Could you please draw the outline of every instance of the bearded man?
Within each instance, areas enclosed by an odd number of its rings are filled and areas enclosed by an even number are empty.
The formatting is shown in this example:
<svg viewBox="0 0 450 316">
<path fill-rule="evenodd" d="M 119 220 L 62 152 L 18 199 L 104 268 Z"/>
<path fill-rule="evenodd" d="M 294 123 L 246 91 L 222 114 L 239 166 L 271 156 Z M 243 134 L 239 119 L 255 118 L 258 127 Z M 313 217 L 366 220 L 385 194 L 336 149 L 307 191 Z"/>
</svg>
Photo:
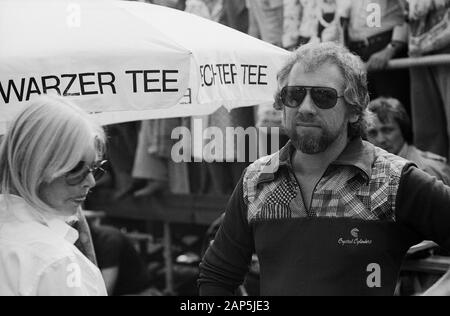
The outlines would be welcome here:
<svg viewBox="0 0 450 316">
<path fill-rule="evenodd" d="M 365 68 L 361 60 L 344 48 L 332 43 L 308 44 L 296 50 L 278 76 L 280 90 L 276 98 L 276 106 L 283 110 L 285 127 L 292 140 L 280 151 L 257 161 L 247 168 L 227 207 L 225 217 L 214 241 L 206 253 L 200 266 L 199 286 L 201 295 L 232 295 L 243 279 L 248 269 L 253 253 L 258 255 L 260 266 L 260 291 L 263 296 L 284 295 L 392 295 L 404 256 L 410 247 L 425 239 L 433 240 L 445 247 L 450 246 L 450 189 L 409 162 L 361 140 L 364 113 L 369 101 Z M 449 289 L 445 279 L 439 284 L 439 288 Z"/>
</svg>

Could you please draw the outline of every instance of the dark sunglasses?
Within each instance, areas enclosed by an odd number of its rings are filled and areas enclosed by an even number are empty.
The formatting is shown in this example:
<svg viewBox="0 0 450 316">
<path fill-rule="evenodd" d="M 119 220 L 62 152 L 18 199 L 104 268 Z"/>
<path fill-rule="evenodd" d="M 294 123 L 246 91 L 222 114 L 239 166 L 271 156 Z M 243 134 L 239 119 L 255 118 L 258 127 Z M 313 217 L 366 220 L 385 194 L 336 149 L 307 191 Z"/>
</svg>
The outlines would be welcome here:
<svg viewBox="0 0 450 316">
<path fill-rule="evenodd" d="M 86 165 L 86 162 L 82 161 L 74 168 L 69 172 L 65 176 L 66 183 L 71 186 L 78 185 L 82 183 L 91 172 L 96 181 L 100 179 L 106 172 L 104 168 L 107 162 L 108 161 L 104 160 L 100 161 L 94 163 L 90 165 Z"/>
<path fill-rule="evenodd" d="M 321 109 L 330 109 L 336 106 L 338 99 L 344 96 L 339 96 L 337 90 L 333 88 L 325 87 L 298 86 L 297 86 L 286 86 L 281 90 L 280 95 L 281 102 L 287 107 L 292 108 L 296 108 L 300 107 L 309 91 L 311 98 L 317 107 Z"/>
</svg>

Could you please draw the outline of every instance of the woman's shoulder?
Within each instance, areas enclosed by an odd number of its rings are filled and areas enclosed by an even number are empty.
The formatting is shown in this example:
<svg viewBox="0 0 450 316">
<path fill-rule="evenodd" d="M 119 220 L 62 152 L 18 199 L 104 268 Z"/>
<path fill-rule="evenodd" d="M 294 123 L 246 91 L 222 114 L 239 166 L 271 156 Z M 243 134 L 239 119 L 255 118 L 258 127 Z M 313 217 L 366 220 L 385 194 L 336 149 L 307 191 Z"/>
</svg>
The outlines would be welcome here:
<svg viewBox="0 0 450 316">
<path fill-rule="evenodd" d="M 0 253 L 7 252 L 11 255 L 13 254 L 20 255 L 20 258 L 25 258 L 37 262 L 41 261 L 48 262 L 58 261 L 64 258 L 74 256 L 73 245 L 62 237 L 56 235 L 47 227 L 37 222 L 10 222 L 0 226 Z"/>
<path fill-rule="evenodd" d="M 78 250 L 72 243 L 58 236 L 45 226 L 34 222 L 0 225 L 0 293 L 9 293 L 25 295 L 37 295 L 37 291 L 44 286 L 47 290 L 57 288 L 61 290 L 66 289 L 65 279 L 71 275 L 76 275 L 77 271 L 83 275 L 82 286 L 83 292 L 88 287 L 90 293 L 96 293 L 101 280 L 100 272 Z M 12 284 L 3 278 L 15 280 Z"/>
</svg>

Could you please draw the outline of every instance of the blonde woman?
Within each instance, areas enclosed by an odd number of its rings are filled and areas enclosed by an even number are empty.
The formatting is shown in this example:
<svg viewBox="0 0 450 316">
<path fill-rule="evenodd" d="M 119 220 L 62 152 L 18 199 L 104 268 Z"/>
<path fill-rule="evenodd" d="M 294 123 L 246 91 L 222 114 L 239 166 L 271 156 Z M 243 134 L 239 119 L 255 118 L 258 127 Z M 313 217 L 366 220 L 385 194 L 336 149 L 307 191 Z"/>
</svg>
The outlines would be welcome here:
<svg viewBox="0 0 450 316">
<path fill-rule="evenodd" d="M 69 220 L 79 213 L 89 191 L 95 184 L 94 176 L 100 171 L 100 159 L 104 150 L 105 138 L 102 128 L 91 121 L 88 115 L 64 98 L 44 96 L 40 98 L 21 112 L 12 123 L 0 147 L 0 295 L 65 295 L 106 295 L 105 285 L 99 269 L 74 246 L 79 237 L 78 231 L 67 224 Z"/>
</svg>

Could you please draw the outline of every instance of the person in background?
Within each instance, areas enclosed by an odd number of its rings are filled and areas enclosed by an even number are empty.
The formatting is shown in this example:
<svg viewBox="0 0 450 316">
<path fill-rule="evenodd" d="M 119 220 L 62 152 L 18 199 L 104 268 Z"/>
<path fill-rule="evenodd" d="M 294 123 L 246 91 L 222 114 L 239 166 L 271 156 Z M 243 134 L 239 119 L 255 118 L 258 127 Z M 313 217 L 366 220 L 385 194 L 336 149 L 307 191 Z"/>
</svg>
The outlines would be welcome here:
<svg viewBox="0 0 450 316">
<path fill-rule="evenodd" d="M 283 0 L 266 0 L 262 1 L 258 0 L 246 0 L 246 4 L 249 11 L 249 28 L 248 33 L 252 36 L 277 46 L 282 46 L 283 18 Z"/>
<path fill-rule="evenodd" d="M 109 138 L 107 152 L 106 154 L 108 158 L 110 167 L 108 175 L 112 177 L 105 177 L 97 186 L 113 186 L 113 197 L 116 201 L 122 198 L 145 185 L 145 183 L 133 179 L 132 173 L 137 145 L 138 134 L 140 129 L 140 122 L 126 122 L 124 123 L 108 125 L 106 129 Z M 150 2 L 145 0 L 125 0 L 127 1 Z"/>
<path fill-rule="evenodd" d="M 115 124 L 105 127 L 109 137 L 107 156 L 110 163 L 113 179 L 114 188 L 113 199 L 119 199 L 125 195 L 133 188 L 133 183 L 132 172 L 137 144 L 139 126 L 139 122 L 129 122 L 127 123 Z M 105 178 L 105 185 L 107 182 Z M 100 186 L 103 183 L 99 183 Z"/>
<path fill-rule="evenodd" d="M 54 96 L 42 96 L 28 106 L 15 118 L 5 136 L 0 149 L 0 295 L 40 296 L 67 295 L 107 295 L 105 285 L 99 270 L 80 250 L 88 250 L 89 236 L 78 231 L 73 227 L 85 225 L 84 218 L 79 218 L 81 207 L 90 191 L 95 185 L 96 178 L 102 174 L 102 158 L 105 148 L 105 136 L 102 128 L 93 122 L 87 114 L 66 99 Z"/>
<path fill-rule="evenodd" d="M 236 15 L 240 15 L 244 18 L 248 17 L 248 11 L 243 1 L 211 0 L 187 0 L 185 11 L 219 23 L 224 24 L 237 29 L 242 32 L 247 33 L 248 27 L 248 23 L 241 21 L 237 23 Z M 242 162 L 236 162 L 237 154 L 230 157 L 226 157 L 221 161 L 215 161 L 206 163 L 208 178 L 211 184 L 210 189 L 208 193 L 217 194 L 231 194 L 243 171 L 248 165 L 248 163 Z M 225 136 L 227 127 L 241 127 L 245 129 L 254 125 L 253 109 L 248 107 L 236 109 L 229 111 L 224 107 L 222 107 L 210 115 L 202 117 L 204 128 L 212 127 L 219 128 Z M 236 147 L 234 138 L 225 137 L 225 143 Z M 204 142 L 203 138 L 199 140 L 195 140 L 196 144 L 201 144 L 203 149 Z M 199 119 L 197 116 L 192 119 Z M 235 162 L 225 162 L 231 160 Z"/>
<path fill-rule="evenodd" d="M 106 286 L 109 295 L 113 296 L 134 295 L 138 295 L 149 289 L 152 285 L 152 279 L 149 271 L 140 255 L 134 247 L 131 241 L 119 230 L 113 227 L 100 225 L 90 225 L 96 256 L 98 260 L 98 265 L 102 273 Z"/>
<path fill-rule="evenodd" d="M 259 160 L 247 168 L 228 204 L 222 224 L 214 240 L 202 260 L 198 282 L 201 295 L 232 295 L 242 283 L 255 251 L 259 259 L 261 295 L 361 295 L 366 296 L 393 295 L 404 256 L 409 248 L 425 239 L 435 241 L 445 247 L 450 248 L 450 188 L 403 159 L 362 140 L 364 133 L 364 116 L 369 100 L 365 67 L 361 59 L 333 42 L 303 45 L 293 53 L 279 73 L 278 80 L 281 88 L 275 104 L 283 113 L 283 122 L 291 140 L 281 151 Z M 446 276 L 435 289 L 450 294 L 450 277 Z"/>
<path fill-rule="evenodd" d="M 223 3 L 224 14 L 222 23 L 243 33 L 248 33 L 249 29 L 249 11 L 244 0 L 225 0 Z M 221 185 L 222 187 L 221 191 L 231 194 L 234 188 L 238 182 L 243 171 L 249 164 L 248 158 L 245 162 L 221 163 L 222 174 L 222 179 L 224 179 Z M 229 120 L 228 126 L 233 127 L 241 127 L 245 129 L 256 126 L 255 125 L 254 107 L 248 107 L 244 108 L 234 109 L 229 113 L 227 113 Z M 250 145 L 248 141 L 246 141 L 246 152 L 249 156 Z M 222 115 L 225 113 L 223 108 L 221 111 Z M 220 169 L 218 174 L 216 175 L 220 176 Z M 225 181 L 226 177 L 230 180 Z M 222 125 L 222 128 L 227 127 Z M 227 139 L 226 141 L 231 141 Z"/>
<path fill-rule="evenodd" d="M 360 56 L 366 64 L 368 71 L 368 75 L 369 91 L 371 100 L 382 96 L 393 97 L 401 101 L 401 104 L 410 105 L 410 85 L 408 70 L 394 70 L 384 71 L 391 59 L 402 57 L 407 57 L 407 25 L 405 21 L 403 10 L 398 0 L 360 0 L 356 1 L 346 0 L 341 0 L 339 10 L 344 26 L 344 30 L 347 46 L 352 52 Z"/>
<path fill-rule="evenodd" d="M 246 0 L 246 4 L 249 12 L 249 27 L 248 34 L 271 44 L 282 47 L 283 41 L 283 34 L 284 12 L 283 0 Z M 259 138 L 259 153 L 272 153 L 272 145 L 271 141 L 272 137 L 270 130 L 273 128 L 281 128 L 281 116 L 279 112 L 274 110 L 270 104 L 258 105 L 255 108 L 255 125 L 259 128 L 266 128 L 270 131 L 266 133 L 264 129 L 260 129 Z M 287 136 L 282 134 L 274 136 L 279 138 L 279 143 L 284 144 L 287 140 Z"/>
<path fill-rule="evenodd" d="M 143 121 L 140 130 L 132 174 L 134 179 L 137 179 L 137 183 L 144 182 L 141 188 L 136 189 L 133 193 L 134 197 L 157 196 L 169 191 L 173 193 L 185 194 L 189 193 L 188 169 L 186 163 L 175 163 L 171 158 L 171 150 L 176 141 L 171 139 L 172 130 L 180 126 L 190 126 L 186 119 L 178 118 L 172 118 L 170 119 L 162 119 Z"/>
<path fill-rule="evenodd" d="M 441 64 L 443 65 L 416 67 L 410 68 L 411 82 L 411 113 L 414 135 L 414 142 L 419 149 L 432 152 L 450 159 L 450 64 Z M 450 13 L 450 0 L 408 0 L 405 4 L 405 9 L 409 22 L 409 54 L 414 57 L 427 56 L 450 53 L 450 26 L 448 18 Z"/>
<path fill-rule="evenodd" d="M 333 41 L 343 43 L 343 36 L 341 28 L 338 7 L 340 0 L 284 0 L 284 14 L 283 37 L 283 47 L 289 50 L 295 49 L 299 46 L 311 42 L 322 42 Z"/>
<path fill-rule="evenodd" d="M 249 25 L 249 12 L 247 7 L 245 1 L 239 0 L 226 0 L 223 2 L 224 18 L 224 24 L 239 31 L 244 33 L 248 33 Z"/>
<path fill-rule="evenodd" d="M 367 137 L 369 142 L 391 153 L 413 162 L 422 170 L 442 181 L 447 185 L 450 185 L 450 168 L 447 164 L 446 158 L 429 152 L 424 152 L 416 148 L 413 144 L 413 139 L 411 121 L 404 107 L 398 100 L 391 98 L 378 98 L 370 103 L 368 108 L 371 114 L 367 117 L 368 119 Z"/>
<path fill-rule="evenodd" d="M 171 140 L 171 133 L 176 127 L 183 126 L 190 127 L 190 123 L 185 119 L 178 119 L 154 120 L 143 122 L 139 138 L 133 173 L 134 179 L 145 179 L 147 184 L 142 188 L 134 192 L 135 197 L 153 195 L 169 190 L 173 193 L 184 194 L 197 193 L 230 194 L 247 164 L 243 163 L 231 163 L 221 162 L 203 163 L 198 166 L 194 163 L 189 166 L 185 163 L 174 163 L 171 159 L 171 150 L 175 140 Z M 239 18 L 248 19 L 248 11 L 243 1 L 199 0 L 186 0 L 185 5 L 185 11 L 208 19 L 234 27 L 243 32 L 247 32 L 249 24 Z M 246 127 L 254 125 L 253 109 L 249 108 L 237 109 L 228 112 L 225 108 L 221 108 L 211 115 L 202 117 L 204 129 L 210 126 L 217 127 L 224 131 L 228 127 Z M 203 139 L 194 143 L 203 146 Z M 173 5 L 173 1 L 168 1 L 167 5 Z M 158 2 L 163 5 L 163 0 Z M 212 185 L 207 185 L 208 181 Z"/>
<path fill-rule="evenodd" d="M 187 125 L 186 120 L 179 118 L 172 118 L 168 119 L 161 119 L 142 121 L 139 133 L 132 172 L 131 173 L 134 180 L 134 185 L 121 196 L 124 197 L 131 193 L 135 197 L 158 196 L 167 192 L 186 194 L 190 192 L 190 188 L 188 176 L 188 166 L 184 163 L 174 164 L 171 158 L 171 148 L 175 142 L 171 138 L 171 134 L 174 128 Z M 152 0 L 147 2 L 180 10 L 184 10 L 186 6 L 186 0 Z"/>
</svg>

